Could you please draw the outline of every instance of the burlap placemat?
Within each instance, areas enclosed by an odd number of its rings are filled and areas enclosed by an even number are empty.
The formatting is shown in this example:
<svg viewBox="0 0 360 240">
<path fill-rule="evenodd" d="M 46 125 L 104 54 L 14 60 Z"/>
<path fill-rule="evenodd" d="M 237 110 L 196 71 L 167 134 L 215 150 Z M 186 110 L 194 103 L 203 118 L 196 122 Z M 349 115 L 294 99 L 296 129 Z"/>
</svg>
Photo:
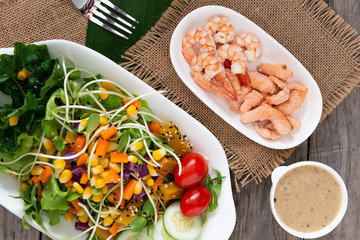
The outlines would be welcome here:
<svg viewBox="0 0 360 240">
<path fill-rule="evenodd" d="M 275 167 L 284 162 L 285 158 L 289 157 L 294 149 L 286 150 L 275 150 L 264 147 L 250 140 L 238 132 L 224 121 L 198 99 L 183 83 L 173 69 L 169 55 L 169 45 L 172 34 L 176 26 L 183 17 L 196 8 L 207 5 L 221 5 L 235 10 L 248 18 L 262 28 L 292 53 L 311 73 L 321 89 L 324 103 L 322 120 L 332 111 L 360 80 L 360 39 L 356 32 L 340 17 L 336 15 L 323 1 L 313 0 L 243 0 L 239 1 L 231 0 L 175 0 L 159 21 L 144 38 L 126 52 L 124 57 L 127 61 L 121 65 L 154 87 L 168 90 L 166 96 L 201 122 L 218 138 L 225 150 L 231 168 L 235 176 L 235 184 L 238 191 L 242 186 L 253 180 L 259 182 L 270 174 Z"/>
<path fill-rule="evenodd" d="M 29 43 L 45 40 L 56 39 L 61 39 L 73 41 L 83 45 L 85 44 L 86 31 L 87 27 L 87 19 L 78 12 L 70 0 L 48 0 L 44 1 L 26 0 L 0 0 L 0 47 L 13 47 L 14 43 L 18 41 L 28 44 Z"/>
</svg>

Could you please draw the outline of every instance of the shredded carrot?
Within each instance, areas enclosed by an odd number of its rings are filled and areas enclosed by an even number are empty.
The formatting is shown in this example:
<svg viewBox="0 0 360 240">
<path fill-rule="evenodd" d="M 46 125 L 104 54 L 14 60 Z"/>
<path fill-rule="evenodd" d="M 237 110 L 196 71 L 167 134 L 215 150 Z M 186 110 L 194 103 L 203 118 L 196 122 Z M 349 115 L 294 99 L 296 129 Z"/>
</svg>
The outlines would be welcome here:
<svg viewBox="0 0 360 240">
<path fill-rule="evenodd" d="M 124 190 L 123 194 L 123 198 L 127 200 L 130 200 L 134 193 L 135 186 L 137 183 L 138 182 L 134 179 L 131 179 L 130 182 L 128 182 Z"/>
<path fill-rule="evenodd" d="M 82 135 L 78 137 L 75 142 L 74 147 L 74 152 L 77 153 L 81 151 L 84 147 L 86 143 L 86 137 L 83 135 Z"/>
<path fill-rule="evenodd" d="M 85 164 L 89 155 L 88 153 L 85 153 L 81 154 L 77 160 L 77 166 L 80 166 Z"/>
<path fill-rule="evenodd" d="M 72 187 L 74 182 L 74 181 L 75 180 L 71 179 L 66 183 L 63 185 L 67 188 L 68 188 Z"/>
<path fill-rule="evenodd" d="M 70 210 L 69 211 L 74 214 L 77 215 L 77 211 L 78 212 L 73 205 L 70 205 Z"/>
<path fill-rule="evenodd" d="M 115 222 L 109 230 L 109 231 L 114 237 L 117 233 L 117 230 L 118 232 L 120 225 Z"/>
<path fill-rule="evenodd" d="M 152 187 L 152 188 L 155 192 L 157 190 L 157 186 L 163 182 L 163 179 L 160 177 L 158 177 L 155 181 L 153 186 Z"/>
<path fill-rule="evenodd" d="M 87 184 L 88 180 L 88 176 L 86 170 L 82 175 L 80 179 L 80 184 Z"/>
<path fill-rule="evenodd" d="M 33 176 L 32 179 L 32 181 L 34 185 L 37 184 L 37 193 L 38 197 L 42 197 L 42 188 L 40 182 L 40 180 L 38 176 Z"/>
<path fill-rule="evenodd" d="M 149 130 L 152 132 L 160 135 L 161 134 L 160 130 L 161 124 L 160 122 L 152 122 L 148 124 Z"/>
<path fill-rule="evenodd" d="M 139 111 L 141 107 L 141 102 L 140 101 L 136 101 L 136 100 L 132 102 L 129 106 L 131 105 L 135 106 L 137 111 Z M 132 99 L 125 99 L 124 102 L 125 100 L 125 104 L 129 103 L 131 100 Z"/>
<path fill-rule="evenodd" d="M 108 170 L 108 175 L 103 178 L 103 180 L 105 184 L 108 183 L 119 183 L 121 180 L 120 176 L 115 171 L 111 169 Z"/>
<path fill-rule="evenodd" d="M 164 170 L 157 167 L 155 169 L 157 173 L 165 177 L 168 173 Z"/>
<path fill-rule="evenodd" d="M 111 137 L 117 133 L 117 129 L 114 125 L 110 125 L 112 126 L 105 128 L 107 129 L 102 130 L 100 134 L 101 135 L 103 139 L 107 140 L 111 138 Z"/>
<path fill-rule="evenodd" d="M 82 207 L 79 205 L 80 201 L 79 199 L 75 199 L 71 201 L 72 204 L 76 210 L 78 210 Z"/>
<path fill-rule="evenodd" d="M 127 163 L 129 162 L 128 155 L 129 154 L 117 152 L 111 152 L 110 155 L 110 162 L 113 163 Z"/>
<path fill-rule="evenodd" d="M 41 182 L 46 183 L 50 178 L 52 174 L 52 170 L 50 166 L 45 166 L 45 168 L 41 173 L 39 177 L 40 177 Z"/>
<path fill-rule="evenodd" d="M 107 140 L 101 139 L 97 141 L 99 142 L 98 143 L 96 147 L 95 154 L 97 156 L 105 157 L 104 156 L 106 155 L 107 151 L 107 150 L 109 143 Z"/>
</svg>

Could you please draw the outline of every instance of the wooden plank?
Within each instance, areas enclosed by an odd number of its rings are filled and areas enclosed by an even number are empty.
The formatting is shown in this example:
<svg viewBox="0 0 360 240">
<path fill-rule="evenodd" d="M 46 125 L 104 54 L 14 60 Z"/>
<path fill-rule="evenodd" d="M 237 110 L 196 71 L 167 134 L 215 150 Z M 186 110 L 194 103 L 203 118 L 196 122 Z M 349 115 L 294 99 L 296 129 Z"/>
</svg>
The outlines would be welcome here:
<svg viewBox="0 0 360 240">
<path fill-rule="evenodd" d="M 0 207 L 0 239 L 3 240 L 14 240 L 18 239 L 25 240 L 35 240 L 40 239 L 40 232 L 36 229 L 30 226 L 30 230 L 26 230 L 22 227 L 21 223 L 21 219 L 11 213 L 1 206 Z"/>
<path fill-rule="evenodd" d="M 235 187 L 233 189 L 233 195 L 236 208 L 237 222 L 233 233 L 230 238 L 231 240 L 246 239 L 270 239 L 297 239 L 286 232 L 279 226 L 272 214 L 269 203 L 269 197 L 271 186 L 271 179 L 269 177 L 257 186 L 253 181 L 242 189 L 240 193 L 236 193 Z M 284 165 L 289 165 L 295 162 L 307 160 L 308 146 L 307 141 L 298 147 Z"/>
</svg>

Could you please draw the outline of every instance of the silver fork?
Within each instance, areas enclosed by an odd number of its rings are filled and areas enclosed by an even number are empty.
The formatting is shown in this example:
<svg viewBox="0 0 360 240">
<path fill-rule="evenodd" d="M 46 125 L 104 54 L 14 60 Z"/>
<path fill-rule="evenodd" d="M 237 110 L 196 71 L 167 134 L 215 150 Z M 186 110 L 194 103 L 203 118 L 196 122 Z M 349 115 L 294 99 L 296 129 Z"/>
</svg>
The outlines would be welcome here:
<svg viewBox="0 0 360 240">
<path fill-rule="evenodd" d="M 119 16 L 118 13 L 135 23 L 139 22 L 134 18 L 112 3 L 108 0 L 71 0 L 75 6 L 80 12 L 81 14 L 91 21 L 109 31 L 125 39 L 129 39 L 127 36 L 119 32 L 116 28 L 120 29 L 129 34 L 133 34 L 128 28 L 134 29 L 136 27 L 130 23 Z M 105 24 L 104 22 L 100 21 L 100 19 L 108 23 L 109 25 Z M 129 28 L 125 27 L 119 24 L 121 23 Z M 109 10 L 110 7 L 113 11 Z"/>
</svg>

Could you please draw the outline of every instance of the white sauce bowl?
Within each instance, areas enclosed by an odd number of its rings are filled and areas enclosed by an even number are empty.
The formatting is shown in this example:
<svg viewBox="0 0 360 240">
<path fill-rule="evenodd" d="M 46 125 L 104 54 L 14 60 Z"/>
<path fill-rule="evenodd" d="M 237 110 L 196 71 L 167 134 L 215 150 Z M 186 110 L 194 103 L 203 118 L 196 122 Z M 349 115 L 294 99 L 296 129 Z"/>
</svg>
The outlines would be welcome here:
<svg viewBox="0 0 360 240">
<path fill-rule="evenodd" d="M 309 239 L 318 238 L 323 236 L 329 233 L 336 228 L 343 218 L 346 212 L 348 203 L 348 195 L 346 187 L 344 181 L 336 171 L 330 167 L 322 163 L 311 161 L 303 161 L 301 162 L 295 163 L 288 166 L 281 166 L 276 168 L 272 173 L 271 178 L 272 182 L 272 186 L 270 192 L 270 206 L 274 217 L 281 227 L 289 233 L 297 237 L 302 238 Z M 328 171 L 338 182 L 340 186 L 342 197 L 342 202 L 339 210 L 336 216 L 331 223 L 321 229 L 317 231 L 311 232 L 300 232 L 293 229 L 284 224 L 279 217 L 275 209 L 274 198 L 275 190 L 279 181 L 284 174 L 293 169 L 300 166 L 316 166 L 324 169 Z"/>
</svg>

